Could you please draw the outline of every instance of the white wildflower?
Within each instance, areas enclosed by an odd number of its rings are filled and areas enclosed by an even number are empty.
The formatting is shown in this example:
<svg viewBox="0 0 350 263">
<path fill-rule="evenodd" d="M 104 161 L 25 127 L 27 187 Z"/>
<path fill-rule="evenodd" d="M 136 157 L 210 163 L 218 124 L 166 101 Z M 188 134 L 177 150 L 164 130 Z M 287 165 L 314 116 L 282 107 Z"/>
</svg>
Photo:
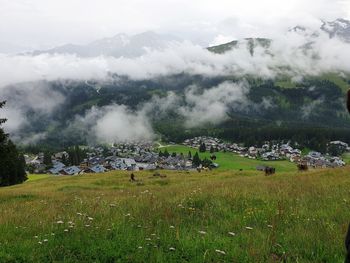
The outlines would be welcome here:
<svg viewBox="0 0 350 263">
<path fill-rule="evenodd" d="M 226 255 L 226 252 L 221 250 L 216 249 L 215 252 L 219 253 L 223 255 Z"/>
</svg>

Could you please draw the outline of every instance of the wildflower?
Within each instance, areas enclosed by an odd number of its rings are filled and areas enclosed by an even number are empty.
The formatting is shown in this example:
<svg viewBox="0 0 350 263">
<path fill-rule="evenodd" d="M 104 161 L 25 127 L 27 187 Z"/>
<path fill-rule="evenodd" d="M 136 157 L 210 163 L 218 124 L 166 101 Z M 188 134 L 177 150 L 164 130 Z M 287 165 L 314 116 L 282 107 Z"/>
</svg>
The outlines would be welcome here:
<svg viewBox="0 0 350 263">
<path fill-rule="evenodd" d="M 43 242 L 48 242 L 48 239 L 44 239 Z"/>
<path fill-rule="evenodd" d="M 110 204 L 110 207 L 116 207 L 116 204 L 112 204 L 114 203 Z"/>
<path fill-rule="evenodd" d="M 107 231 L 111 231 L 111 229 L 107 229 Z"/>
<path fill-rule="evenodd" d="M 60 220 L 55 223 L 59 224 L 61 224 L 65 223 L 61 220 Z"/>
<path fill-rule="evenodd" d="M 198 231 L 200 234 L 205 235 L 207 233 L 204 231 Z"/>
<path fill-rule="evenodd" d="M 151 238 L 145 238 L 145 240 L 150 241 L 151 241 Z"/>
<path fill-rule="evenodd" d="M 274 227 L 271 225 L 267 225 L 267 227 L 272 228 Z"/>
<path fill-rule="evenodd" d="M 78 211 L 77 215 L 82 216 L 83 214 L 79 212 Z"/>
<path fill-rule="evenodd" d="M 40 241 L 37 243 L 41 245 L 43 243 Z"/>
<path fill-rule="evenodd" d="M 136 227 L 140 228 L 143 226 L 139 225 Z"/>
<path fill-rule="evenodd" d="M 55 233 L 51 233 L 51 236 L 55 236 Z"/>
<path fill-rule="evenodd" d="M 219 253 L 223 255 L 226 255 L 226 252 L 221 250 L 216 249 L 215 252 Z"/>
<path fill-rule="evenodd" d="M 249 230 L 253 230 L 253 228 L 252 227 L 248 227 L 247 225 L 246 229 Z"/>
<path fill-rule="evenodd" d="M 156 234 L 154 233 L 152 234 L 150 235 L 152 236 L 156 236 Z"/>
<path fill-rule="evenodd" d="M 229 235 L 233 236 L 237 235 L 233 232 L 228 232 Z"/>
<path fill-rule="evenodd" d="M 88 217 L 88 220 L 93 221 L 93 218 L 92 217 Z"/>
<path fill-rule="evenodd" d="M 38 237 L 39 236 L 35 236 L 33 237 L 37 239 Z"/>
<path fill-rule="evenodd" d="M 129 213 L 124 216 L 127 217 L 128 217 L 132 214 Z"/>
<path fill-rule="evenodd" d="M 169 227 L 172 229 L 176 228 L 172 225 Z"/>
<path fill-rule="evenodd" d="M 138 249 L 142 249 L 144 247 L 140 246 L 139 245 Z"/>
<path fill-rule="evenodd" d="M 174 247 L 170 247 L 169 250 L 171 251 L 175 251 L 175 248 Z"/>
<path fill-rule="evenodd" d="M 85 227 L 90 227 L 90 225 L 88 224 L 86 224 Z"/>
<path fill-rule="evenodd" d="M 68 229 L 64 229 L 64 232 L 68 232 L 69 230 Z"/>
</svg>

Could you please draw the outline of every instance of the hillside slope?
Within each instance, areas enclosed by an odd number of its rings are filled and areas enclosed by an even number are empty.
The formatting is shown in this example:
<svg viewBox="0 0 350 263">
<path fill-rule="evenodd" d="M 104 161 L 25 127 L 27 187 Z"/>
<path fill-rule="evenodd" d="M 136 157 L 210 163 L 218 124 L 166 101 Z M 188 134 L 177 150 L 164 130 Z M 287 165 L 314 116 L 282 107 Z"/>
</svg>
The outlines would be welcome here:
<svg viewBox="0 0 350 263">
<path fill-rule="evenodd" d="M 0 262 L 50 262 L 54 261 L 75 262 L 177 262 L 181 261 L 200 262 L 236 261 L 241 262 L 273 262 L 277 261 L 296 262 L 342 262 L 344 257 L 343 240 L 350 217 L 348 186 L 350 182 L 349 167 L 343 169 L 314 171 L 303 173 L 278 173 L 272 177 L 266 177 L 260 172 L 227 172 L 197 173 L 161 171 L 168 177 L 163 179 L 154 177 L 151 172 L 136 173 L 137 183 L 129 183 L 129 173 L 119 172 L 71 177 L 54 177 L 33 181 L 16 186 L 2 189 L 0 193 L 0 208 L 2 212 L 0 218 Z"/>
</svg>

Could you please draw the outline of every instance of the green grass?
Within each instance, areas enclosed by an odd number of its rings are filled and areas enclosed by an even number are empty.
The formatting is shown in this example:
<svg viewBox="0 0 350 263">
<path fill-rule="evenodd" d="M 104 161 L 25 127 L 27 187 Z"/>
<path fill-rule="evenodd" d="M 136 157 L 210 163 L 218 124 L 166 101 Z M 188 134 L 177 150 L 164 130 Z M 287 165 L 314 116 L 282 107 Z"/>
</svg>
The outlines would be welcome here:
<svg viewBox="0 0 350 263">
<path fill-rule="evenodd" d="M 226 153 L 222 152 L 218 152 L 214 154 L 217 156 L 217 160 L 215 162 L 219 164 L 219 170 L 237 170 L 241 169 L 250 171 L 254 171 L 258 165 L 264 165 L 271 166 L 275 167 L 278 172 L 285 172 L 296 171 L 296 165 L 290 162 L 285 160 L 279 161 L 262 161 L 245 158 L 233 153 L 227 152 Z M 187 155 L 190 150 L 193 156 L 197 150 L 186 146 L 178 145 L 173 145 L 161 148 L 160 148 L 163 152 L 166 148 L 170 154 L 174 152 L 178 153 L 182 153 L 187 156 Z M 211 156 L 210 152 L 207 151 L 206 153 L 199 153 L 201 159 L 205 158 L 206 156 L 209 160 L 210 155 Z"/>
<path fill-rule="evenodd" d="M 27 182 L 32 181 L 34 181 L 46 178 L 51 176 L 52 175 L 44 174 L 31 174 L 27 176 L 29 177 L 28 178 Z"/>
<path fill-rule="evenodd" d="M 332 82 L 341 88 L 344 93 L 349 89 L 349 83 L 341 77 L 340 78 L 339 74 L 333 73 L 329 73 L 322 76 L 322 79 L 328 80 Z"/>
<path fill-rule="evenodd" d="M 303 173 L 294 172 L 286 173 L 282 172 L 270 177 L 265 177 L 262 173 L 251 171 L 180 172 L 159 171 L 167 178 L 154 178 L 151 172 L 135 172 L 138 183 L 129 182 L 129 172 L 118 172 L 70 177 L 51 177 L 1 189 L 0 194 L 0 262 L 177 262 L 343 262 L 344 254 L 343 241 L 350 216 L 350 167 L 340 169 L 313 171 Z M 225 255 L 217 252 L 216 250 L 224 251 Z"/>
<path fill-rule="evenodd" d="M 275 85 L 280 87 L 283 88 L 296 88 L 296 83 L 291 80 L 290 78 L 284 78 L 286 79 L 281 79 L 276 81 Z"/>
<path fill-rule="evenodd" d="M 342 157 L 344 161 L 347 165 L 350 165 L 350 153 L 345 153 Z"/>
<path fill-rule="evenodd" d="M 335 84 L 345 93 L 349 88 L 349 83 L 337 73 L 328 73 L 319 77 L 319 79 L 323 80 L 327 80 L 334 83 Z M 291 78 L 287 77 L 285 77 L 276 81 L 275 85 L 284 88 L 297 88 L 297 83 L 292 81 Z M 345 77 L 348 79 L 349 77 L 350 76 Z"/>
</svg>

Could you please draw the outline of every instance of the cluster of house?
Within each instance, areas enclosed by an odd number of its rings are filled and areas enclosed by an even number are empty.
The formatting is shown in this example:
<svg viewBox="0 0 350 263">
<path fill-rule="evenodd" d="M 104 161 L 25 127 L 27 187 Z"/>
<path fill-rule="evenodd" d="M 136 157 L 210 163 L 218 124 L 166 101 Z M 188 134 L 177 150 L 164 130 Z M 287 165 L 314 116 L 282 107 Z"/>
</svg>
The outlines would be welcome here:
<svg viewBox="0 0 350 263">
<path fill-rule="evenodd" d="M 246 157 L 252 159 L 259 159 L 267 161 L 276 160 L 281 160 L 287 158 L 293 160 L 294 157 L 301 156 L 301 150 L 297 149 L 293 149 L 289 144 L 278 144 L 266 143 L 260 147 L 251 146 L 246 148 L 244 145 L 235 143 L 227 143 L 217 138 L 202 136 L 200 137 L 196 137 L 192 139 L 188 139 L 183 142 L 184 145 L 194 148 L 198 148 L 200 145 L 204 144 L 207 150 L 212 149 L 215 151 L 225 151 L 232 152 L 238 154 L 242 157 Z"/>
<path fill-rule="evenodd" d="M 238 154 L 242 157 L 245 157 L 251 159 L 257 159 L 267 161 L 288 160 L 294 163 L 302 163 L 306 164 L 310 167 L 335 167 L 344 166 L 345 162 L 339 157 L 333 157 L 328 155 L 324 155 L 318 152 L 310 151 L 307 155 L 303 156 L 301 150 L 293 147 L 288 143 L 275 143 L 267 142 L 260 147 L 253 146 L 245 147 L 244 145 L 235 143 L 228 143 L 216 138 L 204 136 L 200 136 L 192 139 L 188 139 L 183 142 L 184 145 L 198 149 L 204 143 L 206 150 L 213 149 L 216 151 L 226 151 Z M 333 141 L 328 144 L 341 148 L 345 151 L 350 152 L 350 148 L 347 143 L 339 141 Z"/>
<path fill-rule="evenodd" d="M 163 169 L 170 170 L 187 170 L 194 169 L 191 158 L 186 155 L 180 154 L 174 154 L 167 156 L 160 156 L 150 141 L 145 143 L 127 143 L 115 145 L 106 149 L 102 147 L 91 147 L 85 148 L 86 152 L 86 158 L 77 165 L 65 165 L 63 161 L 69 159 L 68 152 L 62 152 L 56 153 L 51 156 L 52 162 L 49 169 L 43 170 L 44 166 L 44 154 L 40 154 L 31 159 L 28 159 L 27 164 L 34 165 L 36 168 L 35 172 L 45 172 L 56 175 L 74 175 L 86 173 L 101 173 L 113 170 L 126 170 L 130 171 Z"/>
<path fill-rule="evenodd" d="M 56 153 L 51 156 L 51 165 L 44 164 L 44 154 L 41 153 L 35 156 L 25 156 L 27 165 L 34 167 L 33 173 L 49 173 L 57 175 L 75 175 L 85 173 L 101 173 L 112 170 L 126 170 L 130 171 L 163 169 L 170 170 L 189 170 L 198 168 L 192 162 L 192 158 L 186 154 L 172 154 L 166 155 L 158 153 L 153 142 L 143 142 L 141 143 L 127 143 L 115 144 L 109 148 L 101 147 L 87 147 L 84 149 L 86 157 L 79 163 L 75 165 L 67 165 L 67 160 L 69 160 L 69 155 L 65 151 Z M 221 151 L 226 151 L 236 153 L 243 157 L 268 161 L 275 160 L 288 160 L 295 163 L 317 168 L 326 167 L 337 167 L 346 165 L 340 157 L 333 157 L 329 155 L 324 155 L 319 152 L 311 151 L 306 155 L 302 155 L 301 150 L 293 147 L 288 143 L 273 143 L 267 142 L 260 147 L 253 146 L 247 147 L 243 145 L 234 143 L 228 143 L 217 138 L 201 136 L 186 140 L 182 143 L 197 150 L 204 145 L 206 150 L 214 152 Z M 339 147 L 345 151 L 350 152 L 349 144 L 339 141 L 333 141 L 328 144 Z M 219 167 L 214 162 L 212 167 Z"/>
<path fill-rule="evenodd" d="M 305 164 L 309 167 L 316 168 L 333 168 L 338 167 L 345 166 L 345 162 L 339 157 L 335 157 L 325 156 L 318 152 L 312 151 L 305 156 L 300 159 L 299 163 L 304 164 Z"/>
</svg>

